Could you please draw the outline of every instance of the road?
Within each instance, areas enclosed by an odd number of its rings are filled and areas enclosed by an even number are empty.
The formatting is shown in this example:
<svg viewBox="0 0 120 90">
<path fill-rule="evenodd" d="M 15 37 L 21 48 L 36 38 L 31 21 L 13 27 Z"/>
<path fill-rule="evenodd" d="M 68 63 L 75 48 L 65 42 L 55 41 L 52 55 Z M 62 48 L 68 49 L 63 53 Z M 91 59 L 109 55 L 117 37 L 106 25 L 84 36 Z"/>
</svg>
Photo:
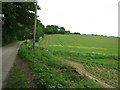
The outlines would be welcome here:
<svg viewBox="0 0 120 90">
<path fill-rule="evenodd" d="M 16 57 L 17 55 L 18 50 L 21 44 L 24 42 L 16 42 L 16 43 L 13 43 L 3 47 L 2 47 L 2 79 L 0 78 L 0 82 L 2 82 L 2 84 L 0 84 L 0 86 L 4 85 L 5 80 L 8 74 L 8 73 L 12 66 L 15 60 Z M 0 87 L 0 90 L 2 87 Z M 1 74 L 1 73 L 0 73 Z M 2 80 L 2 81 L 1 80 Z"/>
</svg>

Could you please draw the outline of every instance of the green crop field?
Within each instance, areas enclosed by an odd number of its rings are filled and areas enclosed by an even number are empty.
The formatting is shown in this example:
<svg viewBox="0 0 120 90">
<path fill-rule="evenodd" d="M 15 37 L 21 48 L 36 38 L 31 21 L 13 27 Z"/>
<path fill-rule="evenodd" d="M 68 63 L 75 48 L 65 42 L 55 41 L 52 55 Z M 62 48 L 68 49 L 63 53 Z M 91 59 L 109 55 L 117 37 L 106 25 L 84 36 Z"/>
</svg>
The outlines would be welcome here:
<svg viewBox="0 0 120 90">
<path fill-rule="evenodd" d="M 54 55 L 57 57 L 67 58 L 65 59 L 67 59 L 76 61 L 83 64 L 86 69 L 87 70 L 94 75 L 100 78 L 100 79 L 106 81 L 104 82 L 115 87 L 119 86 L 118 85 L 118 61 L 119 63 L 118 54 L 118 38 L 114 37 L 97 36 L 87 35 L 45 35 L 45 37 L 44 39 L 40 41 L 40 46 L 44 47 L 45 48 L 49 51 Z"/>
</svg>

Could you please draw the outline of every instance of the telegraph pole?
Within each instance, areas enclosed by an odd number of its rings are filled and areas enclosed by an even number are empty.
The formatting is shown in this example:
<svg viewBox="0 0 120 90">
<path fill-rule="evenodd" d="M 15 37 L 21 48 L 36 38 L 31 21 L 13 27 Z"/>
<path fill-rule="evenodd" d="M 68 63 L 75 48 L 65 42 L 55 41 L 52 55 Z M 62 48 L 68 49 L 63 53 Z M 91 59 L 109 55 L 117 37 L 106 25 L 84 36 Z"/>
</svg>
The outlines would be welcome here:
<svg viewBox="0 0 120 90">
<path fill-rule="evenodd" d="M 36 35 L 36 25 L 37 13 L 37 2 L 36 0 L 35 11 L 35 17 L 34 26 L 33 39 L 33 50 L 35 47 Z"/>
</svg>

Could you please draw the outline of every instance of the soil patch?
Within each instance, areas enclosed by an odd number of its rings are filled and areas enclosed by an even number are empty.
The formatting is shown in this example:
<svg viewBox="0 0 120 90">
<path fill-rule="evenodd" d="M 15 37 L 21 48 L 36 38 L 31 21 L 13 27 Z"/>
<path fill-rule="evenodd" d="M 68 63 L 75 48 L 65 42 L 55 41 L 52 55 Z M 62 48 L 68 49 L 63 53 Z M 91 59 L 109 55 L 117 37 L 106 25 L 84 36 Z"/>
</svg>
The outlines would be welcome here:
<svg viewBox="0 0 120 90">
<path fill-rule="evenodd" d="M 86 70 L 85 70 L 84 66 L 80 63 L 78 62 L 65 59 L 64 60 L 65 62 L 70 65 L 76 68 L 76 70 L 79 74 L 83 74 L 90 78 L 91 79 L 93 79 L 94 80 L 104 88 L 116 88 L 112 86 L 107 84 L 102 80 L 101 80 L 97 77 L 93 75 Z"/>
</svg>

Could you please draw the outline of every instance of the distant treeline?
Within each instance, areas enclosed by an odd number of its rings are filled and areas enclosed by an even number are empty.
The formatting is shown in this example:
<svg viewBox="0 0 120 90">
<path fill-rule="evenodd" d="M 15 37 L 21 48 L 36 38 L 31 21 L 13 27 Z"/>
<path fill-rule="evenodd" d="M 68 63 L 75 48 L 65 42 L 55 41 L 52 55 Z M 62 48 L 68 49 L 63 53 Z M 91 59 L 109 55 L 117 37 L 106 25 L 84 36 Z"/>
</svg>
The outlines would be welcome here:
<svg viewBox="0 0 120 90">
<path fill-rule="evenodd" d="M 2 12 L 4 15 L 4 17 L 3 22 L 4 22 L 2 26 L 3 26 L 2 31 L 2 44 L 5 45 L 12 42 L 19 40 L 32 39 L 33 37 L 34 24 L 35 10 L 35 3 L 33 2 L 3 2 L 2 5 Z M 71 34 L 71 32 L 67 30 L 66 31 L 64 27 L 59 27 L 56 25 L 47 25 L 45 29 L 45 27 L 41 22 L 40 20 L 37 20 L 36 35 L 36 41 L 38 41 L 39 37 L 44 37 L 44 34 Z M 40 8 L 38 5 L 37 8 L 38 9 L 40 10 Z"/>
<path fill-rule="evenodd" d="M 12 42 L 19 40 L 32 39 L 33 37 L 34 24 L 35 10 L 35 3 L 33 2 L 3 2 L 2 5 L 2 12 L 4 15 L 3 23 L 4 22 L 2 26 L 3 26 L 2 31 L 2 44 L 5 45 Z M 45 29 L 45 27 L 41 22 L 40 20 L 37 20 L 36 35 L 36 41 L 38 41 L 39 37 L 44 37 L 44 34 L 72 34 L 72 33 L 68 30 L 64 30 L 66 29 L 63 27 L 59 27 L 56 25 L 47 25 Z M 76 32 L 74 33 L 73 34 L 79 34 L 81 34 Z M 38 9 L 40 10 L 40 8 L 38 5 L 37 8 Z"/>
<path fill-rule="evenodd" d="M 43 33 L 48 34 L 81 34 L 78 32 L 71 33 L 68 29 L 67 31 L 64 27 L 60 27 L 56 25 L 47 25 L 45 29 L 45 32 Z"/>
<path fill-rule="evenodd" d="M 2 12 L 4 15 L 4 17 L 3 21 L 4 19 L 3 23 L 4 22 L 2 26 L 2 44 L 5 45 L 12 42 L 19 40 L 32 39 L 33 37 L 34 24 L 35 10 L 35 3 L 33 2 L 2 2 Z M 60 27 L 56 25 L 47 25 L 46 27 L 42 24 L 40 20 L 37 20 L 36 35 L 36 41 L 38 41 L 39 37 L 44 37 L 44 34 L 76 34 L 80 35 L 80 33 L 78 32 L 71 33 L 70 31 L 65 29 L 64 27 Z M 38 5 L 37 8 L 38 9 L 40 10 L 40 8 Z M 97 36 L 99 35 L 92 34 L 91 35 Z"/>
<path fill-rule="evenodd" d="M 104 35 L 92 34 L 80 34 L 83 35 L 88 35 L 95 36 L 99 36 L 110 37 L 114 37 L 119 38 L 116 36 L 110 36 Z"/>
<path fill-rule="evenodd" d="M 47 25 L 45 29 L 45 32 L 43 33 L 48 34 L 70 34 L 70 31 L 67 30 L 67 32 L 64 27 L 59 27 L 56 25 Z"/>
</svg>

